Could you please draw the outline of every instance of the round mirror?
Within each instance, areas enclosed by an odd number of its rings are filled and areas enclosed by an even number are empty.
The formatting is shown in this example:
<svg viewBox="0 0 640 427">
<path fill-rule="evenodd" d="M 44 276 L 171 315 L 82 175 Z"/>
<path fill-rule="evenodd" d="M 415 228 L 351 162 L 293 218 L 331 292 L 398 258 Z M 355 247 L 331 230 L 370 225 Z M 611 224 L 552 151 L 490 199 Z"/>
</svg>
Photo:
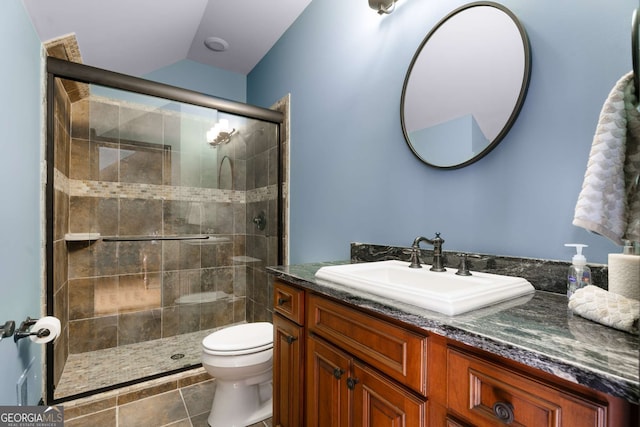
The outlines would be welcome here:
<svg viewBox="0 0 640 427">
<path fill-rule="evenodd" d="M 480 159 L 493 149 L 507 133 L 517 117 L 526 96 L 530 73 L 530 54 L 529 43 L 525 30 L 513 13 L 503 6 L 492 2 L 476 2 L 458 8 L 441 20 L 424 39 L 413 58 L 405 79 L 401 102 L 401 122 L 405 139 L 416 156 L 429 165 L 440 168 L 451 169 L 466 166 Z"/>
</svg>

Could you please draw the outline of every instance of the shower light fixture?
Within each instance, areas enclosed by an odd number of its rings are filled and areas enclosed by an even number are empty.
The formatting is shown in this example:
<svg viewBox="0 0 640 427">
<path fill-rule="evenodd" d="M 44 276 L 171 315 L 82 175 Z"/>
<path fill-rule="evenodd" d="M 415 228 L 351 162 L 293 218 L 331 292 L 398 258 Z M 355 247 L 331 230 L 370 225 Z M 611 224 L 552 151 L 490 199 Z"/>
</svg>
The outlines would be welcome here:
<svg viewBox="0 0 640 427">
<path fill-rule="evenodd" d="M 222 144 L 225 144 L 229 142 L 232 135 L 236 132 L 235 128 L 230 128 L 229 121 L 226 119 L 220 119 L 214 126 L 207 131 L 206 136 L 207 141 L 212 147 L 216 147 Z"/>
<path fill-rule="evenodd" d="M 377 11 L 379 15 L 392 13 L 395 8 L 395 4 L 397 0 L 368 0 L 369 7 Z"/>
</svg>

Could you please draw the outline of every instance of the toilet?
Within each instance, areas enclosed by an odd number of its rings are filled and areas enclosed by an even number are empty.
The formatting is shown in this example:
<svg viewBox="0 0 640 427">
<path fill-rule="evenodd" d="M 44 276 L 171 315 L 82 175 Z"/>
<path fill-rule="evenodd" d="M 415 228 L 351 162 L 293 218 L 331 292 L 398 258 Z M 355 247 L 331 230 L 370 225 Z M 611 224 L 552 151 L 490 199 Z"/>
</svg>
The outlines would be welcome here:
<svg viewBox="0 0 640 427">
<path fill-rule="evenodd" d="M 216 379 L 216 388 L 211 411 L 207 423 L 212 427 L 245 427 L 268 418 L 272 416 L 272 391 L 273 325 L 268 322 L 256 322 L 231 326 L 212 333 L 202 340 L 202 363 L 207 372 Z"/>
</svg>

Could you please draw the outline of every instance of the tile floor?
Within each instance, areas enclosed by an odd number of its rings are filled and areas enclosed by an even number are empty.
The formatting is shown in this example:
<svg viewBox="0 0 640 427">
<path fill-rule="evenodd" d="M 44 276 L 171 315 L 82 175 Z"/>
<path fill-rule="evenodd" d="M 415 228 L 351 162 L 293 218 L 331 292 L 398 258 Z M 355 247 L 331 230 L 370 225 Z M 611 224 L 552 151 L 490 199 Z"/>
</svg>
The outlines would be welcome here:
<svg viewBox="0 0 640 427">
<path fill-rule="evenodd" d="M 131 381 L 182 368 L 199 364 L 201 356 L 201 340 L 218 328 L 179 335 L 173 337 L 149 341 L 101 350 L 69 355 L 62 374 L 55 391 L 56 399 Z M 172 358 L 175 354 L 184 355 L 180 358 Z"/>
<path fill-rule="evenodd" d="M 65 427 L 208 427 L 207 420 L 215 391 L 215 382 L 201 366 L 190 370 L 64 403 Z M 165 341 L 158 340 L 112 349 L 73 355 L 68 360 L 56 393 L 56 397 L 73 395 L 181 367 L 200 363 L 200 341 L 213 329 L 170 338 Z M 250 427 L 271 427 L 271 419 Z M 175 361 L 170 357 L 179 352 L 186 356 Z"/>
<path fill-rule="evenodd" d="M 168 380 L 155 380 L 130 390 L 126 389 L 106 393 L 101 396 L 93 396 L 82 401 L 64 403 L 65 427 L 208 427 L 207 420 L 215 391 L 215 381 L 201 368 L 197 368 L 189 377 L 182 373 Z M 250 427 L 272 427 L 270 419 L 256 424 Z"/>
</svg>

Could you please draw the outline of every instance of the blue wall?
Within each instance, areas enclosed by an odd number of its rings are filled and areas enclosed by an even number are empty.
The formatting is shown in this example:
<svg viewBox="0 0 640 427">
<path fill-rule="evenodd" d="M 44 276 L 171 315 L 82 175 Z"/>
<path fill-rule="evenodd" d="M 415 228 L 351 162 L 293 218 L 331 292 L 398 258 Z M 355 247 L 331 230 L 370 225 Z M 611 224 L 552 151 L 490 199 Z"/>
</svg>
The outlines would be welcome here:
<svg viewBox="0 0 640 427">
<path fill-rule="evenodd" d="M 516 124 L 497 148 L 481 161 L 460 170 L 434 170 L 416 159 L 404 142 L 399 116 L 400 97 L 405 74 L 414 53 L 426 34 L 444 15 L 466 2 L 450 0 L 436 1 L 399 0 L 394 14 L 381 17 L 368 8 L 367 1 L 314 0 L 276 45 L 248 76 L 248 103 L 267 106 L 291 92 L 291 263 L 348 258 L 350 241 L 408 246 L 417 235 L 432 236 L 437 230 L 443 234 L 445 249 L 563 260 L 570 260 L 573 253 L 562 245 L 569 241 L 589 244 L 585 252 L 589 261 L 607 263 L 606 253 L 620 250 L 611 242 L 572 225 L 573 213 L 587 165 L 588 155 L 602 104 L 616 81 L 632 67 L 630 41 L 631 17 L 638 0 L 501 1 L 521 19 L 528 33 L 532 50 L 532 73 L 528 96 Z"/>
<path fill-rule="evenodd" d="M 183 60 L 150 73 L 141 77 L 147 79 L 184 88 L 222 98 L 239 102 L 246 102 L 246 76 L 236 73 L 202 64 L 189 60 Z"/>
<path fill-rule="evenodd" d="M 0 212 L 0 234 L 2 241 L 0 248 L 0 324 L 13 319 L 18 324 L 28 316 L 39 317 L 42 283 L 41 274 L 41 227 L 40 204 L 41 190 L 40 179 L 41 141 L 41 74 L 40 43 L 21 2 L 17 0 L 5 0 L 0 3 L 0 53 L 3 59 L 3 65 L 0 69 L 0 80 L 3 86 L 3 98 L 0 104 L 0 142 L 2 146 L 0 160 L 0 187 L 4 205 Z M 16 383 L 27 366 L 33 362 L 32 368 L 29 372 L 30 382 L 38 385 L 29 391 L 28 404 L 36 404 L 42 395 L 40 388 L 41 368 L 41 348 L 26 338 L 15 344 L 13 338 L 0 341 L 0 405 L 17 405 Z"/>
</svg>

